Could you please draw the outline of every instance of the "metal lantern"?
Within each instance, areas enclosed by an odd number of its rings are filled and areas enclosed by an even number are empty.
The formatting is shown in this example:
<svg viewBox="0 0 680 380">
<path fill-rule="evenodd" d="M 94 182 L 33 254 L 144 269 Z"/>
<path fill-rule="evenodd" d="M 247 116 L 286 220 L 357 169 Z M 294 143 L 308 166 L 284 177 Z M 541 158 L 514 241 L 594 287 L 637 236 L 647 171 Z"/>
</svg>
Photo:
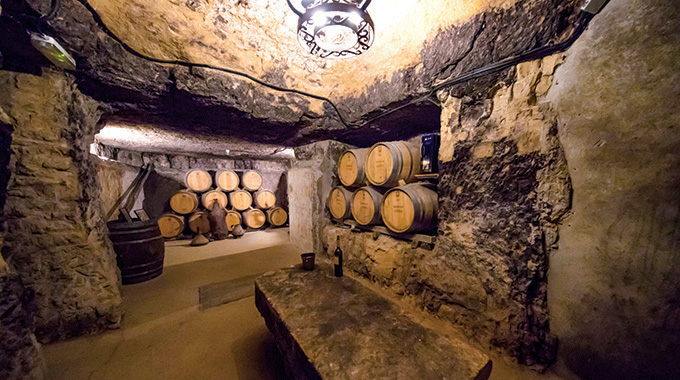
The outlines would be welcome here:
<svg viewBox="0 0 680 380">
<path fill-rule="evenodd" d="M 304 12 L 300 11 L 292 4 L 291 0 L 287 0 L 290 7 L 299 17 L 298 28 L 298 42 L 310 53 L 325 58 L 345 58 L 359 55 L 369 49 L 374 39 L 374 25 L 366 9 L 372 0 L 302 0 L 301 2 Z"/>
</svg>

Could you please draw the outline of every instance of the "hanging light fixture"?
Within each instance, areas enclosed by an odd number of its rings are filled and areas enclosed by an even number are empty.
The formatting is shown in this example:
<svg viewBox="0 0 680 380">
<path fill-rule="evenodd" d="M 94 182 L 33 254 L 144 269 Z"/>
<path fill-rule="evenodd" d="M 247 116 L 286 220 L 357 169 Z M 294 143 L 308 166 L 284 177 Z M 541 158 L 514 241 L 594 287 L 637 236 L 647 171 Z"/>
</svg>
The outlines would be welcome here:
<svg viewBox="0 0 680 380">
<path fill-rule="evenodd" d="M 299 10 L 292 4 L 291 0 L 287 0 L 289 6 L 299 17 L 297 37 L 299 42 L 309 53 L 325 58 L 342 58 L 356 56 L 361 54 L 370 48 L 374 39 L 374 25 L 366 9 L 372 0 L 302 0 L 301 2 L 304 12 Z"/>
</svg>

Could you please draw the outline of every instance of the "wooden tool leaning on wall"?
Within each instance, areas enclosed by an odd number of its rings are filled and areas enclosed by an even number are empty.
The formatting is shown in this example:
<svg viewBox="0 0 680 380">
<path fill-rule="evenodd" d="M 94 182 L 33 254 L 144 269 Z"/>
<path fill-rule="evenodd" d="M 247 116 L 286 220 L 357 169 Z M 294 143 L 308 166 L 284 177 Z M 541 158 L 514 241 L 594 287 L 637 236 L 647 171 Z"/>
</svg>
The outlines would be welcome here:
<svg viewBox="0 0 680 380">
<path fill-rule="evenodd" d="M 141 167 L 137 175 L 130 185 L 120 197 L 116 201 L 109 211 L 107 213 L 105 217 L 105 221 L 108 221 L 113 215 L 116 209 L 125 201 L 125 205 L 120 209 L 121 215 L 118 215 L 124 217 L 125 221 L 131 222 L 132 220 L 130 213 L 143 186 L 150 174 L 154 169 L 154 163 L 150 163 L 145 166 Z"/>
</svg>

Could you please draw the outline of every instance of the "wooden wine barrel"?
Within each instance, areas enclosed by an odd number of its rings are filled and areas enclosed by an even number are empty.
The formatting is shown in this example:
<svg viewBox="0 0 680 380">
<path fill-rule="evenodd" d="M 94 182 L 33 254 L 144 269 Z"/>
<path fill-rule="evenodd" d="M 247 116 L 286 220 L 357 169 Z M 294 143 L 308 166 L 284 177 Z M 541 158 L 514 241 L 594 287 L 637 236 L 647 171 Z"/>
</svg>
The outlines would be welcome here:
<svg viewBox="0 0 680 380">
<path fill-rule="evenodd" d="M 438 197 L 436 192 L 418 183 L 413 183 L 391 189 L 385 193 L 381 207 L 381 216 L 386 227 L 395 232 L 401 233 L 425 231 L 434 229 L 437 225 L 438 201 Z"/>
<path fill-rule="evenodd" d="M 240 180 L 238 176 L 234 171 L 228 170 L 221 170 L 216 173 L 215 178 L 215 186 L 219 189 L 225 192 L 230 192 L 236 190 L 240 184 Z"/>
<path fill-rule="evenodd" d="M 274 193 L 268 190 L 258 190 L 254 195 L 253 199 L 256 206 L 261 209 L 268 209 L 272 207 L 276 204 L 276 197 Z"/>
<path fill-rule="evenodd" d="M 159 276 L 163 272 L 164 252 L 164 241 L 159 228 L 158 221 L 154 219 L 145 221 L 123 222 L 114 221 L 108 223 L 109 235 L 116 253 L 118 267 L 121 269 L 122 284 L 131 284 L 143 282 Z"/>
<path fill-rule="evenodd" d="M 249 191 L 254 192 L 260 189 L 263 183 L 262 175 L 256 171 L 247 171 L 243 173 L 241 181 L 243 188 Z"/>
<path fill-rule="evenodd" d="M 204 192 L 210 189 L 213 182 L 210 173 L 204 170 L 200 169 L 192 169 L 186 173 L 185 178 L 185 183 L 188 188 L 196 192 Z"/>
<path fill-rule="evenodd" d="M 344 152 L 339 158 L 337 166 L 338 176 L 342 184 L 348 187 L 359 187 L 365 185 L 365 174 L 364 167 L 366 158 L 370 149 L 371 148 L 365 148 L 363 149 L 351 149 Z"/>
<path fill-rule="evenodd" d="M 242 190 L 238 190 L 233 192 L 229 193 L 229 201 L 231 205 L 234 209 L 238 211 L 242 211 L 246 210 L 252 206 L 253 200 L 252 195 L 248 191 Z"/>
<path fill-rule="evenodd" d="M 201 210 L 202 211 L 197 211 L 190 215 L 187 220 L 189 227 L 192 232 L 198 233 L 200 229 L 200 233 L 207 233 L 210 231 L 209 212 Z"/>
<path fill-rule="evenodd" d="M 208 210 L 212 210 L 213 203 L 216 199 L 220 208 L 226 208 L 228 203 L 228 199 L 226 194 L 219 190 L 212 190 L 203 194 L 201 198 L 202 205 Z"/>
<path fill-rule="evenodd" d="M 286 222 L 288 218 L 288 214 L 283 208 L 279 207 L 273 207 L 266 211 L 267 220 L 270 225 L 274 227 L 278 227 L 283 226 Z"/>
<path fill-rule="evenodd" d="M 380 224 L 382 220 L 380 212 L 380 208 L 385 190 L 369 186 L 365 186 L 355 191 L 352 196 L 351 209 L 353 217 L 360 225 L 371 225 Z"/>
<path fill-rule="evenodd" d="M 262 227 L 267 220 L 266 216 L 262 210 L 256 209 L 249 209 L 243 213 L 243 220 L 245 225 L 249 227 L 254 229 L 258 229 Z"/>
<path fill-rule="evenodd" d="M 406 142 L 396 141 L 398 142 L 386 142 L 375 144 L 370 150 L 367 156 L 365 168 L 366 178 L 369 183 L 376 186 L 387 187 L 393 187 L 398 185 L 400 180 L 404 180 L 407 183 L 416 181 L 415 175 L 420 173 L 421 161 L 421 155 L 419 147 L 417 145 Z"/>
<path fill-rule="evenodd" d="M 194 212 L 198 208 L 199 204 L 197 195 L 193 192 L 185 189 L 186 190 L 181 190 L 173 195 L 170 200 L 170 206 L 172 210 L 179 214 L 185 215 Z"/>
<path fill-rule="evenodd" d="M 232 210 L 228 210 L 230 211 L 227 211 L 227 215 L 225 217 L 226 222 L 228 231 L 232 231 L 237 225 L 241 225 L 242 223 L 242 218 L 240 213 L 236 211 Z"/>
<path fill-rule="evenodd" d="M 165 213 L 158 218 L 158 224 L 161 234 L 165 238 L 173 238 L 179 236 L 183 231 L 185 226 L 184 221 L 184 217 L 173 213 Z"/>
<path fill-rule="evenodd" d="M 332 189 L 329 195 L 328 206 L 330 212 L 333 217 L 337 219 L 345 219 L 351 217 L 351 201 L 352 193 L 340 185 Z"/>
</svg>

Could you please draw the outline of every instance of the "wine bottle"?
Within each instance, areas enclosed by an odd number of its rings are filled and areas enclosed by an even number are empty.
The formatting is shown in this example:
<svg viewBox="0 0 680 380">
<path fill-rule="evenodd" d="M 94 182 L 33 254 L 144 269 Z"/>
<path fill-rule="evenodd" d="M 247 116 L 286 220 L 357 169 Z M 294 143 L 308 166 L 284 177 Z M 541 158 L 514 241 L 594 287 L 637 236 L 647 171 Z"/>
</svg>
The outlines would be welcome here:
<svg viewBox="0 0 680 380">
<path fill-rule="evenodd" d="M 343 275 L 343 255 L 342 251 L 340 247 L 340 239 L 338 234 L 336 241 L 336 248 L 334 254 L 335 258 L 334 269 L 334 273 L 336 277 L 342 277 Z"/>
</svg>

